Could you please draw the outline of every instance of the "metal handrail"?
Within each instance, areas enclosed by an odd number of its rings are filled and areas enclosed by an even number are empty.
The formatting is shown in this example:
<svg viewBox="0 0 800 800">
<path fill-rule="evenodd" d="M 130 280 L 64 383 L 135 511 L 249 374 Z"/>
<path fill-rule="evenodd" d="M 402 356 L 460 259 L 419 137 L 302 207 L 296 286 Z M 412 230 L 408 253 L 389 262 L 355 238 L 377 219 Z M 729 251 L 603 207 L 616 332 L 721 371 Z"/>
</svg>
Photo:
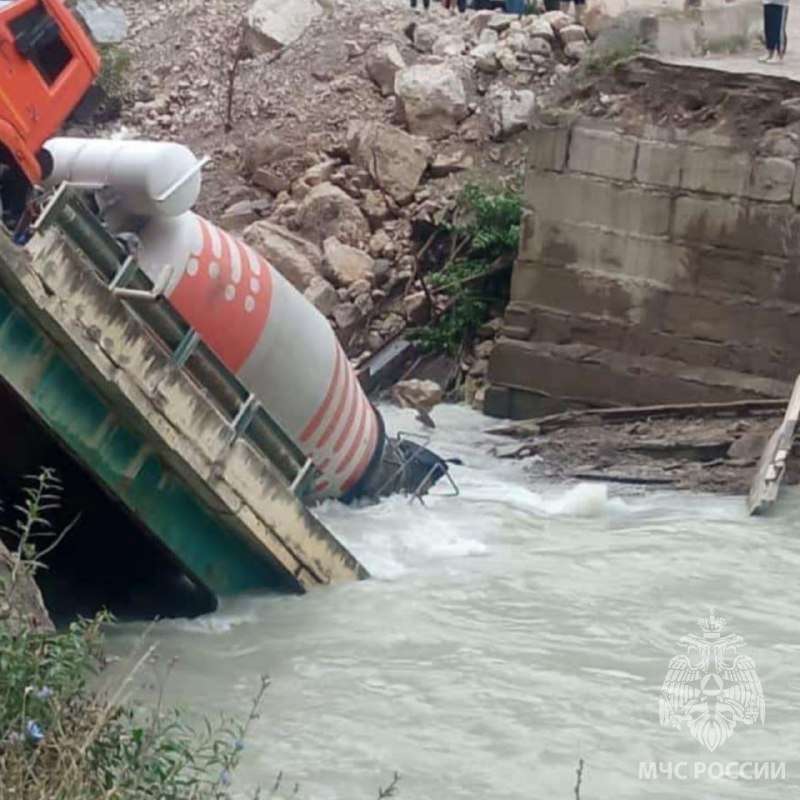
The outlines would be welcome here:
<svg viewBox="0 0 800 800">
<path fill-rule="evenodd" d="M 300 496 L 307 488 L 316 470 L 275 419 L 259 404 L 254 404 L 251 394 L 202 341 L 197 341 L 177 367 L 206 393 L 231 427 L 230 447 L 241 434 L 279 470 L 287 482 Z M 43 232 L 55 223 L 76 247 L 83 252 L 106 285 L 118 291 L 124 287 L 132 297 L 152 291 L 152 283 L 131 261 L 131 256 L 86 206 L 70 184 L 63 183 L 53 195 L 31 228 L 35 232 Z M 193 330 L 173 306 L 163 299 L 150 302 L 126 305 L 148 330 L 152 338 L 172 356 Z"/>
</svg>

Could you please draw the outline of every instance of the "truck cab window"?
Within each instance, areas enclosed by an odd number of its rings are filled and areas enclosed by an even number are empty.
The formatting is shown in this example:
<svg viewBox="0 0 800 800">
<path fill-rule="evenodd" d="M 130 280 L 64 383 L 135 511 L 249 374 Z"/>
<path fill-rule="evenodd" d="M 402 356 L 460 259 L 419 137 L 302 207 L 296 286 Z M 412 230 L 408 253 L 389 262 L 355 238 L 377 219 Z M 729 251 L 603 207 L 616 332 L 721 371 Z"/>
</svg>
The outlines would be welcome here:
<svg viewBox="0 0 800 800">
<path fill-rule="evenodd" d="M 31 61 L 48 84 L 53 84 L 72 59 L 72 54 L 63 41 L 57 23 L 47 14 L 42 6 L 38 5 L 9 24 L 14 38 L 16 48 L 21 56 Z"/>
</svg>

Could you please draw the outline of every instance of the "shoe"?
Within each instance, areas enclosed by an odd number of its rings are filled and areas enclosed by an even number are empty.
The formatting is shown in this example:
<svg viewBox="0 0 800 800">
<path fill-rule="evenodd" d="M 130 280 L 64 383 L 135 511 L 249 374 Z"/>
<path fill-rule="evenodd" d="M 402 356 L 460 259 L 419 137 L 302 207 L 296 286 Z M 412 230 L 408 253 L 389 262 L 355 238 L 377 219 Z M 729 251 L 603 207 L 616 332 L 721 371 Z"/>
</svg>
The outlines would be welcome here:
<svg viewBox="0 0 800 800">
<path fill-rule="evenodd" d="M 767 53 L 758 58 L 759 63 L 771 63 L 774 59 L 773 53 Z"/>
</svg>

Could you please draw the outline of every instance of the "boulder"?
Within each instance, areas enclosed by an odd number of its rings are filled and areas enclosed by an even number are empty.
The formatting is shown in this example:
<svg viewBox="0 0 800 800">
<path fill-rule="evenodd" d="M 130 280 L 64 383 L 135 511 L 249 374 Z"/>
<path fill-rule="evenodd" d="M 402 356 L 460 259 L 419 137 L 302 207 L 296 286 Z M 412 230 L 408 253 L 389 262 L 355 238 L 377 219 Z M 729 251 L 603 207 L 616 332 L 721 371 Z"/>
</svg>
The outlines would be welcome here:
<svg viewBox="0 0 800 800">
<path fill-rule="evenodd" d="M 460 36 L 453 34 L 446 34 L 439 37 L 434 43 L 432 49 L 433 54 L 448 57 L 456 57 L 464 52 L 466 47 L 464 39 Z"/>
<path fill-rule="evenodd" d="M 244 149 L 243 162 L 243 172 L 251 177 L 259 168 L 274 164 L 289 157 L 294 154 L 293 148 L 285 143 L 277 136 L 271 133 L 266 133 L 246 141 Z"/>
<path fill-rule="evenodd" d="M 495 31 L 491 29 L 487 28 L 483 30 L 478 38 L 478 44 L 493 44 L 499 42 L 499 34 Z"/>
<path fill-rule="evenodd" d="M 486 10 L 481 10 L 471 15 L 470 20 L 470 26 L 475 36 L 480 36 L 482 32 L 486 29 L 491 19 L 495 16 L 494 12 Z"/>
<path fill-rule="evenodd" d="M 102 5 L 95 0 L 77 0 L 75 9 L 85 22 L 94 40 L 99 44 L 116 44 L 122 42 L 128 34 L 129 23 L 124 11 L 113 5 Z"/>
<path fill-rule="evenodd" d="M 362 206 L 362 211 L 366 216 L 373 230 L 377 229 L 389 216 L 389 209 L 382 193 L 377 190 L 366 190 L 363 195 Z"/>
<path fill-rule="evenodd" d="M 357 244 L 369 237 L 369 226 L 356 201 L 340 188 L 326 182 L 312 188 L 303 199 L 298 209 L 296 219 L 300 233 L 319 246 L 327 238 L 333 236 L 348 244 Z"/>
<path fill-rule="evenodd" d="M 526 128 L 530 125 L 536 102 L 536 97 L 533 91 L 526 89 L 513 89 L 505 87 L 496 87 L 489 96 L 490 118 L 492 133 L 495 138 L 503 138 Z"/>
<path fill-rule="evenodd" d="M 431 166 L 431 175 L 435 178 L 445 177 L 450 174 L 471 169 L 473 166 L 473 158 L 462 150 L 451 153 L 443 153 L 437 154 Z"/>
<path fill-rule="evenodd" d="M 315 0 L 292 0 L 291 4 L 282 0 L 255 0 L 246 13 L 244 22 L 243 37 L 245 46 L 254 55 L 277 51 L 295 42 L 321 14 L 322 10 Z"/>
<path fill-rule="evenodd" d="M 282 192 L 288 191 L 291 185 L 289 179 L 279 173 L 274 169 L 268 166 L 262 166 L 257 169 L 252 177 L 253 184 L 262 188 L 274 195 L 278 195 Z"/>
<path fill-rule="evenodd" d="M 327 278 L 337 287 L 347 288 L 357 281 L 364 280 L 374 282 L 373 260 L 370 255 L 358 249 L 344 244 L 335 237 L 331 236 L 325 239 L 323 246 L 325 262 L 324 270 Z"/>
<path fill-rule="evenodd" d="M 243 236 L 244 241 L 263 256 L 285 278 L 297 289 L 302 292 L 309 286 L 313 279 L 319 276 L 322 265 L 322 253 L 317 246 L 280 225 L 266 221 L 256 221 L 245 229 Z"/>
<path fill-rule="evenodd" d="M 527 50 L 529 55 L 547 58 L 552 57 L 552 47 L 548 39 L 536 37 L 529 39 Z"/>
<path fill-rule="evenodd" d="M 511 48 L 506 46 L 502 46 L 497 53 L 498 60 L 502 68 L 509 73 L 516 73 L 520 68 L 516 53 Z"/>
<path fill-rule="evenodd" d="M 505 37 L 504 42 L 505 46 L 509 48 L 516 53 L 525 52 L 529 46 L 530 38 L 527 34 L 521 31 L 512 31 Z"/>
<path fill-rule="evenodd" d="M 437 25 L 433 24 L 419 24 L 414 27 L 413 38 L 413 45 L 416 50 L 423 53 L 431 53 L 433 49 L 434 44 L 440 35 L 440 31 Z"/>
<path fill-rule="evenodd" d="M 381 229 L 376 232 L 371 238 L 369 244 L 369 252 L 376 259 L 383 255 L 392 248 L 393 243 L 391 238 L 385 230 Z"/>
<path fill-rule="evenodd" d="M 564 27 L 557 32 L 560 39 L 565 45 L 574 42 L 586 42 L 588 39 L 586 31 L 583 26 L 574 24 Z"/>
<path fill-rule="evenodd" d="M 483 72 L 492 73 L 499 71 L 500 65 L 497 57 L 499 48 L 497 44 L 486 43 L 478 45 L 470 51 L 470 55 L 475 59 L 475 64 L 476 68 Z"/>
<path fill-rule="evenodd" d="M 346 302 L 340 304 L 334 309 L 333 316 L 334 321 L 338 329 L 343 332 L 348 332 L 359 322 L 362 317 L 361 313 L 353 303 Z"/>
<path fill-rule="evenodd" d="M 498 32 L 502 32 L 509 28 L 514 20 L 512 16 L 504 13 L 494 13 L 489 19 L 486 26 Z"/>
<path fill-rule="evenodd" d="M 549 24 L 553 30 L 557 32 L 566 27 L 573 24 L 573 20 L 570 15 L 561 11 L 551 11 L 545 13 L 540 16 L 540 20 Z"/>
<path fill-rule="evenodd" d="M 330 316 L 339 303 L 337 292 L 331 284 L 321 276 L 317 276 L 313 278 L 304 292 L 304 297 L 316 307 L 320 312 L 326 316 Z"/>
<path fill-rule="evenodd" d="M 526 21 L 529 20 L 525 26 L 528 34 L 531 38 L 543 38 L 552 41 L 555 39 L 555 32 L 553 26 L 545 18 L 534 16 L 526 17 Z"/>
<path fill-rule="evenodd" d="M 378 122 L 352 122 L 347 135 L 348 149 L 353 163 L 367 170 L 375 182 L 399 204 L 404 204 L 410 201 L 433 156 L 432 148 L 425 139 L 409 134 L 394 126 Z"/>
<path fill-rule="evenodd" d="M 429 413 L 437 404 L 441 403 L 444 397 L 444 391 L 441 386 L 432 380 L 411 379 L 399 382 L 394 386 L 392 394 L 394 401 L 403 408 L 421 409 Z"/>
<path fill-rule="evenodd" d="M 587 41 L 573 41 L 566 44 L 564 48 L 565 55 L 572 60 L 579 60 L 587 53 L 589 46 Z"/>
<path fill-rule="evenodd" d="M 226 208 L 220 220 L 221 225 L 228 230 L 234 230 L 243 228 L 261 217 L 254 202 L 250 200 L 241 200 Z"/>
<path fill-rule="evenodd" d="M 394 89 L 395 77 L 398 71 L 405 68 L 406 64 L 397 46 L 392 43 L 384 43 L 379 45 L 370 52 L 367 62 L 367 71 L 371 79 L 378 87 L 383 96 L 390 96 Z"/>
<path fill-rule="evenodd" d="M 432 138 L 442 138 L 454 133 L 458 125 L 468 114 L 466 91 L 462 78 L 455 69 L 445 64 L 418 64 L 397 72 L 395 87 L 400 115 L 411 133 L 426 135 Z"/>
</svg>

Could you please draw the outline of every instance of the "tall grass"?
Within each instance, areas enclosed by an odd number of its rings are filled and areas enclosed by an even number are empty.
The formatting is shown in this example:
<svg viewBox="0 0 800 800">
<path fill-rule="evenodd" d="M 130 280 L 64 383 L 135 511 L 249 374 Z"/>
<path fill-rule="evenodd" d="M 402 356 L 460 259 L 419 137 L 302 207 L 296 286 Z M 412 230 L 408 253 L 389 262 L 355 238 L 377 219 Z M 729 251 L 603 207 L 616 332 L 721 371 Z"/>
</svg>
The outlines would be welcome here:
<svg viewBox="0 0 800 800">
<path fill-rule="evenodd" d="M 153 653 L 150 648 L 136 658 L 122 679 L 106 675 L 107 662 L 103 654 L 103 627 L 111 621 L 107 614 L 76 622 L 60 633 L 24 624 L 31 617 L 18 607 L 26 595 L 19 588 L 41 568 L 41 556 L 67 533 L 52 530 L 47 516 L 60 507 L 61 486 L 53 472 L 44 470 L 26 482 L 12 521 L 2 530 L 18 544 L 0 573 L 0 796 L 4 800 L 214 800 L 229 797 L 230 785 L 248 733 L 269 682 L 263 676 L 250 712 L 242 724 L 227 719 L 195 726 L 178 710 L 164 707 L 160 700 L 152 709 L 130 700 L 136 675 Z"/>
</svg>

